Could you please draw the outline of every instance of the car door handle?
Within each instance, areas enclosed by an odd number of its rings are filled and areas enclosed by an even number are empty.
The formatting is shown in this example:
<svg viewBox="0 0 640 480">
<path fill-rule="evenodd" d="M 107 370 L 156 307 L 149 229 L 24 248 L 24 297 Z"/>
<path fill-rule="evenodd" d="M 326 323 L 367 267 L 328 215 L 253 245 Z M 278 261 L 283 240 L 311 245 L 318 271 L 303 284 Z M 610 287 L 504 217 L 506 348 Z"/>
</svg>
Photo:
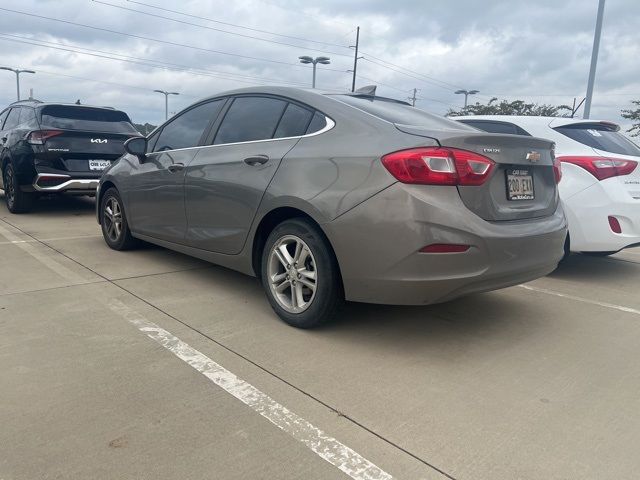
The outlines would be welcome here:
<svg viewBox="0 0 640 480">
<path fill-rule="evenodd" d="M 176 163 L 167 167 L 167 170 L 172 173 L 175 173 L 183 170 L 185 166 L 183 163 Z"/>
<path fill-rule="evenodd" d="M 270 159 L 267 155 L 254 155 L 256 156 L 251 156 L 244 159 L 245 163 L 251 166 L 254 166 L 264 164 Z"/>
</svg>

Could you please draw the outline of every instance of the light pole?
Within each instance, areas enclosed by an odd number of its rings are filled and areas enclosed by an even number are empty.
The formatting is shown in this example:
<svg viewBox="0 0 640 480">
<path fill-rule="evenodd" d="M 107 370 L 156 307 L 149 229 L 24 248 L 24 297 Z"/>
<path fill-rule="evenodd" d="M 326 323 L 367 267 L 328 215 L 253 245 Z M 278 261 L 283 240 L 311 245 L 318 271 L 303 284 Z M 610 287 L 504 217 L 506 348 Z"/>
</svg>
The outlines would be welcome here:
<svg viewBox="0 0 640 480">
<path fill-rule="evenodd" d="M 313 73 L 312 88 L 315 88 L 316 82 L 316 66 L 318 63 L 323 64 L 330 64 L 330 58 L 324 56 L 313 58 L 309 56 L 299 56 L 300 63 L 306 64 L 310 64 L 309 63 L 313 64 Z"/>
<path fill-rule="evenodd" d="M 479 93 L 479 90 L 468 90 L 463 89 L 453 92 L 456 94 L 463 94 L 465 95 L 465 99 L 464 106 L 466 108 L 468 104 L 468 97 L 469 95 L 473 95 Z"/>
<path fill-rule="evenodd" d="M 599 0 L 594 37 L 591 60 L 585 104 L 583 112 L 583 119 L 589 119 L 592 99 L 595 79 L 597 61 L 602 27 L 605 2 L 605 0 Z"/>
<path fill-rule="evenodd" d="M 168 96 L 171 95 L 179 95 L 179 93 L 177 92 L 172 92 L 161 90 L 154 90 L 154 92 L 161 93 L 165 95 L 165 120 L 169 119 L 168 118 Z"/>
<path fill-rule="evenodd" d="M 36 72 L 32 70 L 20 69 L 15 69 L 7 67 L 0 67 L 0 70 L 5 70 L 14 72 L 16 75 L 17 97 L 18 102 L 20 99 L 20 84 L 19 77 L 20 73 L 28 73 L 35 74 Z"/>
</svg>

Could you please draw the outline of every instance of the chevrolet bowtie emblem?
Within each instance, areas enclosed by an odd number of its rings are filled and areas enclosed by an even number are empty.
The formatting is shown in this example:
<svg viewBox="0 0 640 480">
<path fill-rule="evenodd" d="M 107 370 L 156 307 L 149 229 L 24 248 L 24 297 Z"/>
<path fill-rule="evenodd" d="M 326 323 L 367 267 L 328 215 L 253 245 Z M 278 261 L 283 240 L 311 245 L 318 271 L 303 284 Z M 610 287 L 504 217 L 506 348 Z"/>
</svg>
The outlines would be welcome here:
<svg viewBox="0 0 640 480">
<path fill-rule="evenodd" d="M 540 160 L 541 156 L 541 155 L 539 152 L 535 151 L 531 151 L 526 154 L 526 160 L 528 160 L 531 162 L 537 162 Z"/>
</svg>

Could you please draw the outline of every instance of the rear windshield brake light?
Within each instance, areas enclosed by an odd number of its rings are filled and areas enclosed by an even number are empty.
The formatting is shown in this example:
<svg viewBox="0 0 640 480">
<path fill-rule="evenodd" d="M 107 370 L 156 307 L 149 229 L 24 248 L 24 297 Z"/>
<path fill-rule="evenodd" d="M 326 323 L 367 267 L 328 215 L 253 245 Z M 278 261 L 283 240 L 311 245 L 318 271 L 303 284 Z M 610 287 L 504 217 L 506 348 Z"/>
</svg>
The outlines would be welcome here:
<svg viewBox="0 0 640 480">
<path fill-rule="evenodd" d="M 613 177 L 627 175 L 633 172 L 638 164 L 636 161 L 614 158 L 595 156 L 562 156 L 557 158 L 562 162 L 573 164 L 581 167 L 586 170 L 599 180 L 602 180 Z"/>
</svg>

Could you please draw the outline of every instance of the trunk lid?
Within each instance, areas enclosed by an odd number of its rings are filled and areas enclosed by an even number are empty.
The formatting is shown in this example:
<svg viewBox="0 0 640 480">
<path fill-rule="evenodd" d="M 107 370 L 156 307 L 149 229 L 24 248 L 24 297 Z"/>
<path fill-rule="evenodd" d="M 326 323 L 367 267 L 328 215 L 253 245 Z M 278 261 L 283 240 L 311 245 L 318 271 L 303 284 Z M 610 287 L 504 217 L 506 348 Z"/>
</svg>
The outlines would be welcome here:
<svg viewBox="0 0 640 480">
<path fill-rule="evenodd" d="M 415 127 L 396 125 L 398 129 L 406 133 L 436 139 L 441 146 L 470 151 L 491 159 L 496 163 L 490 178 L 483 184 L 478 186 L 457 186 L 460 196 L 467 208 L 482 218 L 489 221 L 501 221 L 518 220 L 549 216 L 555 212 L 558 202 L 557 187 L 553 165 L 553 142 L 541 138 L 504 134 L 476 133 L 457 131 L 431 131 Z"/>
</svg>

